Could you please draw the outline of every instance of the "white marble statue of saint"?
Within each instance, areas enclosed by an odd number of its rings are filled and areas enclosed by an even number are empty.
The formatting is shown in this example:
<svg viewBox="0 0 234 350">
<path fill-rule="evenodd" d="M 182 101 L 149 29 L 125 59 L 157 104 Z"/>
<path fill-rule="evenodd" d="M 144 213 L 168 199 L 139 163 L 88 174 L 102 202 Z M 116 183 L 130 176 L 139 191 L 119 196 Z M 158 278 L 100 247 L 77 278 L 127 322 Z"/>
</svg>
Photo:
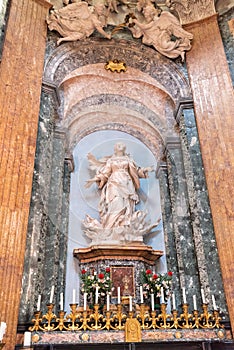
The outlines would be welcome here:
<svg viewBox="0 0 234 350">
<path fill-rule="evenodd" d="M 95 182 L 101 191 L 101 196 L 99 204 L 100 223 L 97 219 L 91 218 L 88 214 L 84 222 L 84 232 L 92 241 L 92 243 L 99 244 L 103 243 L 114 244 L 126 241 L 134 241 L 143 242 L 143 236 L 151 231 L 158 224 L 150 225 L 146 220 L 147 213 L 139 210 L 135 210 L 135 206 L 139 201 L 138 191 L 140 187 L 140 178 L 148 178 L 148 172 L 154 171 L 152 167 L 138 167 L 133 160 L 126 153 L 126 145 L 120 142 L 115 144 L 114 149 L 114 155 L 98 160 L 89 153 L 88 158 L 92 168 L 96 170 L 96 175 L 91 179 L 86 182 L 86 188 L 90 187 Z"/>
</svg>

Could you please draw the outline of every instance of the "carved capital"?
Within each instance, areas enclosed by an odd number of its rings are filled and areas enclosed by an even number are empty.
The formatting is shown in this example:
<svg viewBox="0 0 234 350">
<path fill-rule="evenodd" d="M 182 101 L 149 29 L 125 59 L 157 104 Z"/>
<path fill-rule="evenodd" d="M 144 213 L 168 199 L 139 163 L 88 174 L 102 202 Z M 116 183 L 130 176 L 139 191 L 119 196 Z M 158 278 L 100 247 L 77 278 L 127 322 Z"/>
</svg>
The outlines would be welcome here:
<svg viewBox="0 0 234 350">
<path fill-rule="evenodd" d="M 216 12 L 214 2 L 214 0 L 167 0 L 166 2 L 168 7 L 179 15 L 181 22 L 183 25 L 195 22 L 211 16 L 215 14 Z"/>
</svg>

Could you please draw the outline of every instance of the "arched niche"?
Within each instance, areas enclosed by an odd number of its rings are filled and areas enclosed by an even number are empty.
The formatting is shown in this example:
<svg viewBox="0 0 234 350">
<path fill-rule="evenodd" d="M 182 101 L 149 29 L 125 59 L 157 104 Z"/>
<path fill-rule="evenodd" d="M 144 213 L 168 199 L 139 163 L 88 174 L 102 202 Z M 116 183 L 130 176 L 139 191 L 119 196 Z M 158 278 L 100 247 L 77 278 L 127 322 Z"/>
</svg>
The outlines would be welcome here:
<svg viewBox="0 0 234 350">
<path fill-rule="evenodd" d="M 206 282 L 208 270 L 201 267 L 199 261 L 205 262 L 209 254 L 206 243 L 200 250 L 200 236 L 205 232 L 211 243 L 212 228 L 208 230 L 206 226 L 191 220 L 190 213 L 191 206 L 197 216 L 198 204 L 203 209 L 192 178 L 187 184 L 187 175 L 193 173 L 193 167 L 201 170 L 201 162 L 196 160 L 193 151 L 188 149 L 188 138 L 192 129 L 190 145 L 199 153 L 199 148 L 191 103 L 191 91 L 187 80 L 185 68 L 178 62 L 174 62 L 162 56 L 152 49 L 135 42 L 129 42 L 122 40 L 109 41 L 91 38 L 83 42 L 67 43 L 57 47 L 53 41 L 49 41 L 43 81 L 37 151 L 35 163 L 35 169 L 25 265 L 25 276 L 21 304 L 21 320 L 28 320 L 33 313 L 32 299 L 36 303 L 38 294 L 43 294 L 43 303 L 48 301 L 51 285 L 56 287 L 56 305 L 58 305 L 59 293 L 64 292 L 66 281 L 66 274 L 70 195 L 70 173 L 72 161 L 71 155 L 79 143 L 98 132 L 105 131 L 122 132 L 128 134 L 149 150 L 158 164 L 163 159 L 163 170 L 159 176 L 162 209 L 164 220 L 166 255 L 169 269 L 174 269 L 177 297 L 180 298 L 180 286 L 190 283 L 191 287 L 190 294 L 199 292 L 199 279 Z M 115 58 L 124 61 L 128 68 L 127 72 L 119 74 L 105 71 L 104 66 L 107 61 Z M 177 122 L 185 106 L 187 116 L 179 127 Z M 185 202 L 184 210 L 179 210 L 180 216 L 174 214 Z M 180 235 L 187 236 L 184 240 L 180 240 Z M 183 196 L 187 201 L 180 201 Z"/>
<path fill-rule="evenodd" d="M 67 307 L 72 298 L 72 293 L 73 289 L 79 290 L 79 278 L 80 272 L 78 260 L 73 257 L 73 250 L 90 246 L 90 241 L 84 233 L 82 223 L 85 218 L 86 214 L 99 220 L 98 205 L 100 198 L 100 192 L 95 184 L 89 189 L 84 188 L 85 182 L 94 174 L 89 169 L 87 154 L 92 153 L 95 157 L 100 158 L 113 154 L 113 149 L 116 142 L 124 142 L 127 148 L 127 152 L 139 166 L 153 166 L 155 171 L 157 168 L 157 160 L 151 151 L 145 144 L 135 137 L 127 133 L 113 130 L 95 131 L 83 138 L 76 146 L 73 151 L 73 156 L 75 168 L 71 176 L 70 206 L 69 215 L 68 249 L 67 256 L 66 301 Z M 137 206 L 137 210 L 143 210 L 147 212 L 147 221 L 154 224 L 161 216 L 160 194 L 159 183 L 154 170 L 154 172 L 150 173 L 148 179 L 141 179 L 141 185 L 139 193 L 140 201 Z M 165 251 L 163 228 L 162 221 L 151 233 L 144 237 L 144 243 L 153 247 L 153 249 Z M 165 254 L 157 263 L 156 271 L 161 272 L 165 272 L 167 268 L 166 265 L 166 258 Z"/>
</svg>

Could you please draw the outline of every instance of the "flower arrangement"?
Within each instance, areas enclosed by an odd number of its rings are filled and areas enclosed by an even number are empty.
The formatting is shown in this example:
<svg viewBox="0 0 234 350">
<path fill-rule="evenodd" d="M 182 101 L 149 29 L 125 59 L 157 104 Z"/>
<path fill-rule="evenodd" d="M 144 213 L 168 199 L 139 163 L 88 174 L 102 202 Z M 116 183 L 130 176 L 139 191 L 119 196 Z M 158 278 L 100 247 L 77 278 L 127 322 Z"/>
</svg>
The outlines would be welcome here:
<svg viewBox="0 0 234 350">
<path fill-rule="evenodd" d="M 141 275 L 142 279 L 143 293 L 145 299 L 150 300 L 150 295 L 153 293 L 156 299 L 156 307 L 158 303 L 159 305 L 159 300 L 162 295 L 161 296 L 162 289 L 163 287 L 164 299 L 166 303 L 168 299 L 171 295 L 172 277 L 173 273 L 170 271 L 166 272 L 168 273 L 157 274 L 152 272 L 152 270 L 148 269 L 144 271 L 143 270 Z"/>
<path fill-rule="evenodd" d="M 86 292 L 87 294 L 88 299 L 90 303 L 91 307 L 94 302 L 96 287 L 98 287 L 98 291 L 100 300 L 100 304 L 105 304 L 106 296 L 108 293 L 111 294 L 112 288 L 112 281 L 110 277 L 110 267 L 104 267 L 106 268 L 102 271 L 98 273 L 93 269 L 88 270 L 82 269 L 81 272 L 81 290 L 82 294 Z"/>
</svg>

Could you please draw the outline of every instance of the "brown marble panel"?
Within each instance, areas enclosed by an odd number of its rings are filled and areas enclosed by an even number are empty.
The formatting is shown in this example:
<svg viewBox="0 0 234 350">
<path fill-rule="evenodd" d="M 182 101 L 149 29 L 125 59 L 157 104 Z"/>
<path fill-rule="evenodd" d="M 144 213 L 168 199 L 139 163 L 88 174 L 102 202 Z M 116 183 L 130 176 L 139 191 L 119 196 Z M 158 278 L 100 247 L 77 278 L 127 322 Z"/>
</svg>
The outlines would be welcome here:
<svg viewBox="0 0 234 350">
<path fill-rule="evenodd" d="M 233 201 L 234 195 L 234 135 L 233 130 L 234 120 L 233 115 L 234 103 L 233 88 L 224 50 L 217 22 L 216 16 L 212 17 L 199 23 L 192 24 L 185 28 L 194 34 L 194 40 L 192 49 L 187 56 L 187 63 L 189 75 L 193 93 L 197 124 L 209 196 L 221 266 L 226 297 L 233 331 L 234 331 L 234 257 L 234 220 L 233 211 L 234 205 Z"/>
<path fill-rule="evenodd" d="M 1 253 L 0 262 L 0 320 L 7 322 L 7 333 L 4 339 L 6 343 L 4 349 L 9 350 L 14 349 L 16 334 L 25 248 L 26 234 L 31 193 L 31 187 L 33 171 L 38 119 L 40 96 L 40 90 L 42 79 L 46 33 L 45 17 L 50 6 L 48 1 L 12 0 L 2 57 L 0 69 L 0 177 L 0 246 Z"/>
</svg>

